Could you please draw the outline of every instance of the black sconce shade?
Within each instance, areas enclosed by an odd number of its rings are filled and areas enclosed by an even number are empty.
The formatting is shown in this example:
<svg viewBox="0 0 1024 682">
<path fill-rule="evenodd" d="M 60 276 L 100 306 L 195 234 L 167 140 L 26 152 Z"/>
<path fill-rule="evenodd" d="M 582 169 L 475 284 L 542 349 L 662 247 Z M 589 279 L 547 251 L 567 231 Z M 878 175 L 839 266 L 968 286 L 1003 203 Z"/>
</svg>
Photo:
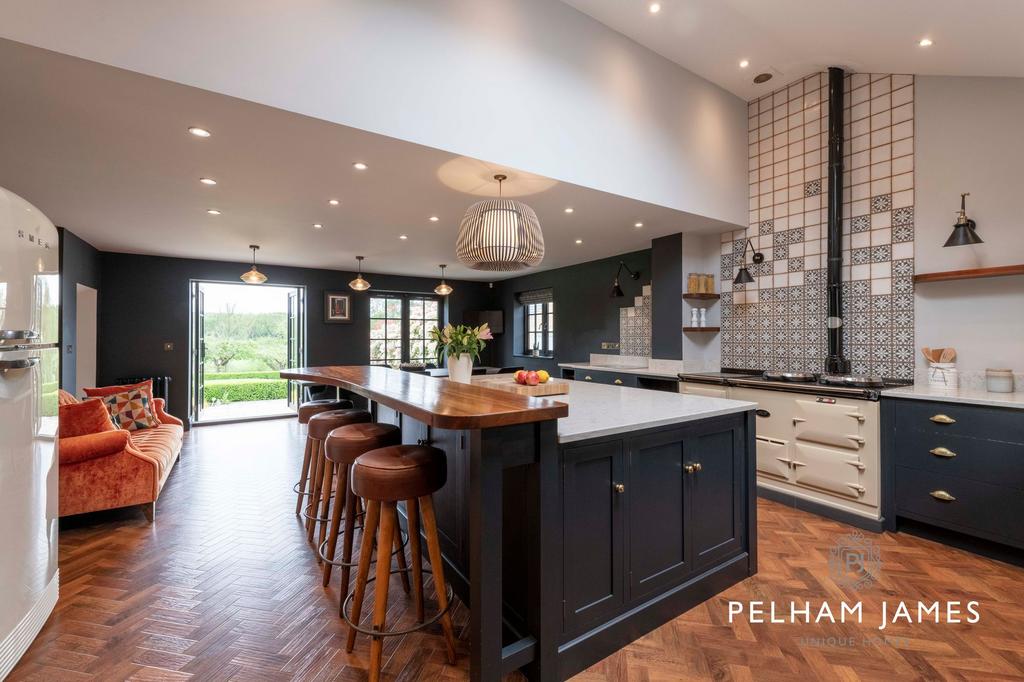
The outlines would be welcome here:
<svg viewBox="0 0 1024 682">
<path fill-rule="evenodd" d="M 961 207 L 953 231 L 943 246 L 946 247 L 960 246 L 984 243 L 976 232 L 976 223 L 974 220 L 967 218 L 965 208 L 965 198 L 970 193 L 961 193 Z"/>
<path fill-rule="evenodd" d="M 745 255 L 748 245 L 753 252 L 753 246 L 751 240 L 748 238 L 745 243 L 741 256 L 741 266 L 736 276 L 733 281 L 734 284 L 746 284 L 755 282 L 747 267 L 745 259 Z M 754 251 L 752 258 L 753 263 L 758 264 L 762 263 L 764 259 L 763 253 Z"/>
<path fill-rule="evenodd" d="M 615 298 L 624 297 L 624 293 L 619 284 L 619 276 L 624 268 L 629 274 L 634 281 L 640 278 L 640 271 L 633 272 L 623 261 L 620 261 L 619 266 L 614 279 L 610 294 L 610 297 Z"/>
</svg>

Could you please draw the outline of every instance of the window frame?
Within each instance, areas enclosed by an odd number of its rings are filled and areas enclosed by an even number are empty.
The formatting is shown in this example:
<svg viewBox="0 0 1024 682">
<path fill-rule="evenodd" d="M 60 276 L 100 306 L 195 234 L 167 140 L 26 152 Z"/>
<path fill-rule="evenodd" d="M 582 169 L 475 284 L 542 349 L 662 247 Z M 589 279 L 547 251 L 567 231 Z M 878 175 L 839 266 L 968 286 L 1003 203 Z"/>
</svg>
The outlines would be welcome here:
<svg viewBox="0 0 1024 682">
<path fill-rule="evenodd" d="M 523 356 L 550 358 L 554 357 L 554 328 L 555 324 L 553 300 L 522 304 L 523 314 L 522 322 L 523 326 Z M 541 346 L 537 354 L 534 354 L 534 348 L 531 342 L 531 335 L 540 336 Z M 531 318 L 540 318 L 540 327 L 531 332 L 530 327 Z"/>
<path fill-rule="evenodd" d="M 443 297 L 431 294 L 406 292 L 395 292 L 381 291 L 370 294 L 370 304 L 368 312 L 368 327 L 367 346 L 369 353 L 369 364 L 396 368 L 402 364 L 411 362 L 411 347 L 414 340 L 410 338 L 411 322 L 428 319 L 426 317 L 413 319 L 410 316 L 411 302 L 417 300 L 437 302 L 438 309 L 436 324 L 443 326 L 447 311 Z M 372 356 L 372 343 L 382 339 L 373 339 L 372 332 L 373 321 L 382 319 L 385 321 L 384 352 L 385 360 L 374 360 Z M 396 300 L 400 301 L 400 317 L 387 317 L 387 303 L 385 303 L 385 317 L 373 317 L 372 309 L 373 299 Z M 387 358 L 387 343 L 394 340 L 387 336 L 387 324 L 388 320 L 399 320 L 399 325 L 400 358 Z M 429 327 L 425 323 L 422 337 L 417 337 L 416 341 L 429 341 Z M 426 364 L 432 364 L 429 352 L 425 347 L 422 360 Z"/>
</svg>

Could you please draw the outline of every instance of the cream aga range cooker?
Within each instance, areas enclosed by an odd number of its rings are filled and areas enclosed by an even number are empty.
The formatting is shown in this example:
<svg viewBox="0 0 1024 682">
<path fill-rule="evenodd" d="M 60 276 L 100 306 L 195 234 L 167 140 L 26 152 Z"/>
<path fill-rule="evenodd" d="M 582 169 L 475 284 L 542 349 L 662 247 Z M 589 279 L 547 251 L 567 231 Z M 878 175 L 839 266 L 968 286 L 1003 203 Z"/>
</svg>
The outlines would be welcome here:
<svg viewBox="0 0 1024 682">
<path fill-rule="evenodd" d="M 792 373 L 764 374 L 722 372 L 680 375 L 680 392 L 756 402 L 758 406 L 756 442 L 758 488 L 762 495 L 872 530 L 881 530 L 882 472 L 880 457 L 880 429 L 879 402 L 881 389 L 899 384 L 866 377 L 834 376 Z"/>
</svg>

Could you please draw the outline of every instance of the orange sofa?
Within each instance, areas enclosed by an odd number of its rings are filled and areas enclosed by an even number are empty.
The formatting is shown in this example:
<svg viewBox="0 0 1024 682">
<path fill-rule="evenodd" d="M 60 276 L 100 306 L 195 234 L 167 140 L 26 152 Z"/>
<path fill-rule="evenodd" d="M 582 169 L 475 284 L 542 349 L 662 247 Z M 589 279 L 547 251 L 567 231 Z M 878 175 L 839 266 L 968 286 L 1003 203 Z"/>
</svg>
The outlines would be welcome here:
<svg viewBox="0 0 1024 682">
<path fill-rule="evenodd" d="M 60 391 L 59 458 L 59 513 L 60 517 L 95 511 L 140 505 L 149 521 L 154 519 L 156 501 L 180 453 L 183 439 L 183 424 L 181 420 L 165 412 L 163 399 L 153 399 L 154 412 L 160 423 L 154 427 L 133 431 L 115 429 L 108 416 L 104 419 L 106 408 L 94 397 L 81 402 L 68 393 Z M 96 409 L 97 405 L 103 408 L 103 414 Z"/>
</svg>

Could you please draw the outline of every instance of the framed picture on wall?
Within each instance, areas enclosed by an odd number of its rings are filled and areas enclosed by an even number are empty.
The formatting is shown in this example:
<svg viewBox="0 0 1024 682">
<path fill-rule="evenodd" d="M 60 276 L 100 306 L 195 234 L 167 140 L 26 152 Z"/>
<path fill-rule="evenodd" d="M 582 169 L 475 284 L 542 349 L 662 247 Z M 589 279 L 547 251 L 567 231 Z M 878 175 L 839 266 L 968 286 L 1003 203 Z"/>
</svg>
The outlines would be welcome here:
<svg viewBox="0 0 1024 682">
<path fill-rule="evenodd" d="M 352 323 L 351 308 L 351 298 L 349 294 L 338 292 L 325 291 L 324 296 L 324 323 Z"/>
</svg>

